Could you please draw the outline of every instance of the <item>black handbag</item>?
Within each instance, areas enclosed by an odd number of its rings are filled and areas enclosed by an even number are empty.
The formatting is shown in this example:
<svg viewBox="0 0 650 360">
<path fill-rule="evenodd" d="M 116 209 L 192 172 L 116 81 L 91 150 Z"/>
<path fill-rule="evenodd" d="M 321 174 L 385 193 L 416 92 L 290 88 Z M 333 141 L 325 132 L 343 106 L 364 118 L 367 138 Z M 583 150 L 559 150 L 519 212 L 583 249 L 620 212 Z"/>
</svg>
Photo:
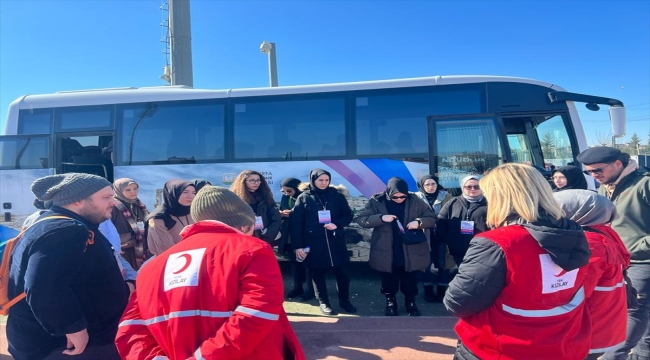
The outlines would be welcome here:
<svg viewBox="0 0 650 360">
<path fill-rule="evenodd" d="M 411 245 L 423 243 L 427 241 L 427 237 L 423 230 L 419 229 L 405 229 L 405 232 L 401 234 L 403 244 L 407 245 Z"/>
</svg>

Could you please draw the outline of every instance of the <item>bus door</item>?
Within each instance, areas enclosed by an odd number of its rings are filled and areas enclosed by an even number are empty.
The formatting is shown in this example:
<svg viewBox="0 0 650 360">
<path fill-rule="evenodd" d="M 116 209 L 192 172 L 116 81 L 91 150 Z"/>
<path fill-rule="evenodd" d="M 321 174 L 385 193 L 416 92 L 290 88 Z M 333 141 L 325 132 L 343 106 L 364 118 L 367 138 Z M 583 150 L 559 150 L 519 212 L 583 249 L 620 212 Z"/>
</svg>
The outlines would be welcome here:
<svg viewBox="0 0 650 360">
<path fill-rule="evenodd" d="M 30 189 L 31 184 L 38 178 L 53 174 L 51 151 L 51 135 L 12 135 L 10 136 L 0 136 L 0 199 L 3 215 L 0 221 L 10 222 L 16 220 L 16 216 L 30 215 L 34 210 L 33 204 L 34 196 Z"/>
<path fill-rule="evenodd" d="M 552 113 L 548 114 L 502 115 L 501 119 L 506 132 L 511 157 L 513 162 L 529 164 L 538 169 L 550 181 L 552 170 L 556 167 L 571 164 L 574 160 L 578 148 L 575 140 L 575 136 L 566 113 Z"/>
<path fill-rule="evenodd" d="M 101 176 L 105 178 L 112 183 L 114 171 L 113 152 L 113 133 L 100 132 L 102 133 L 58 133 L 56 140 L 55 163 L 56 173 L 66 173 L 75 172 L 86 173 Z"/>
<path fill-rule="evenodd" d="M 492 115 L 463 115 L 459 116 L 431 116 L 427 117 L 429 149 L 429 173 L 438 176 L 440 183 L 446 188 L 455 190 L 451 193 L 458 193 L 461 179 L 469 175 L 482 174 L 487 170 L 497 166 L 510 159 L 503 154 L 509 154 L 506 150 L 507 142 L 505 134 L 496 116 Z"/>
</svg>

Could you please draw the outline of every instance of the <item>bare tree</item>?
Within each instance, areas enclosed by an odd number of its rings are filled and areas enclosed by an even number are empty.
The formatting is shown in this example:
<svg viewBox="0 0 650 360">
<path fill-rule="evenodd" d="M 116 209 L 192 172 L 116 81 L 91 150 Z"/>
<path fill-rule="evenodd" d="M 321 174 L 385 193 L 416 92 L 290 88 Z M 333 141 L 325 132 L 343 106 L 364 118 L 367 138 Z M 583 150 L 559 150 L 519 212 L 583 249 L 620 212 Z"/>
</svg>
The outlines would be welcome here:
<svg viewBox="0 0 650 360">
<path fill-rule="evenodd" d="M 611 131 L 610 131 L 606 133 L 601 133 L 600 131 L 596 131 L 596 140 L 599 146 L 611 146 L 612 142 L 612 135 Z"/>
</svg>

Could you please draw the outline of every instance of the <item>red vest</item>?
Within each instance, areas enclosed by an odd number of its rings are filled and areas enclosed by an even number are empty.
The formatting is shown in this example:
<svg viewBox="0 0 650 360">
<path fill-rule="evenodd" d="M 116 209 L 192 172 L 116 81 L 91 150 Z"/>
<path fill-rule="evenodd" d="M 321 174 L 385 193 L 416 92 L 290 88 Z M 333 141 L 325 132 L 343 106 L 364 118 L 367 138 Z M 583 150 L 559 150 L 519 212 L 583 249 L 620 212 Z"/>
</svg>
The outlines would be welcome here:
<svg viewBox="0 0 650 360">
<path fill-rule="evenodd" d="M 528 232 L 523 226 L 513 225 L 483 233 L 479 236 L 492 240 L 500 246 L 505 256 L 507 267 L 506 284 L 499 296 L 491 306 L 480 313 L 460 320 L 456 327 L 456 331 L 464 345 L 477 356 L 482 359 L 547 359 L 582 360 L 587 356 L 590 345 L 591 323 L 589 314 L 585 305 L 585 291 L 583 287 L 588 266 L 568 272 L 553 263 L 549 255 Z"/>
<path fill-rule="evenodd" d="M 604 353 L 620 345 L 626 340 L 627 312 L 626 293 L 623 275 L 623 269 L 629 266 L 630 255 L 619 236 L 611 227 L 604 225 L 596 225 L 591 227 L 606 234 L 585 231 L 592 253 L 585 289 L 594 288 L 592 293 L 587 292 L 587 304 L 592 320 L 592 340 L 590 353 Z"/>
</svg>

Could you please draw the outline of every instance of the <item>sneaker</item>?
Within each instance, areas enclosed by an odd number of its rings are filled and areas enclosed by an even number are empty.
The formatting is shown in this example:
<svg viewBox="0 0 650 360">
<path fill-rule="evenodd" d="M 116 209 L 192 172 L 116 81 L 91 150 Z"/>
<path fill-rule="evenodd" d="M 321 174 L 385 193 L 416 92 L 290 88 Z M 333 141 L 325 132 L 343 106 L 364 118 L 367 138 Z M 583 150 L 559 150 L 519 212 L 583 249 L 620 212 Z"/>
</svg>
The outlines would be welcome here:
<svg viewBox="0 0 650 360">
<path fill-rule="evenodd" d="M 415 303 L 414 299 L 406 299 L 405 306 L 409 316 L 417 317 L 421 316 L 421 314 L 418 309 Z"/>
<path fill-rule="evenodd" d="M 345 299 L 343 300 L 339 300 L 339 304 L 340 306 L 345 312 L 350 313 L 356 313 L 357 311 L 357 309 L 353 306 L 349 300 Z"/>
<path fill-rule="evenodd" d="M 386 297 L 387 301 L 385 311 L 385 315 L 388 316 L 398 316 L 397 304 L 396 301 L 395 297 Z"/>
<path fill-rule="evenodd" d="M 325 315 L 333 315 L 335 314 L 333 310 L 329 304 L 325 303 L 321 303 L 319 306 L 319 308 L 322 314 Z"/>
<path fill-rule="evenodd" d="M 294 287 L 291 291 L 287 293 L 287 298 L 291 299 L 294 298 L 295 298 L 304 294 L 302 287 Z"/>
<path fill-rule="evenodd" d="M 315 298 L 315 293 L 312 291 L 307 291 L 303 293 L 301 297 L 301 301 L 307 301 L 311 300 Z"/>
</svg>

